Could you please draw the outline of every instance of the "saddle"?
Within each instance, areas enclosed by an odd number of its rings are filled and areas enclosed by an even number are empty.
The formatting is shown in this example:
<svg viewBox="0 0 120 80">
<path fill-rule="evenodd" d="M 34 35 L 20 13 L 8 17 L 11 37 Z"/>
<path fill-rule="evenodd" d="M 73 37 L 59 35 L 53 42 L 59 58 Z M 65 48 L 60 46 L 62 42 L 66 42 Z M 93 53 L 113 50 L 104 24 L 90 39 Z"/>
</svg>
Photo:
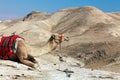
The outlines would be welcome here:
<svg viewBox="0 0 120 80">
<path fill-rule="evenodd" d="M 0 59 L 2 59 L 6 60 L 12 57 L 13 53 L 13 49 L 15 48 L 14 44 L 15 46 L 15 40 L 18 38 L 22 38 L 17 35 L 13 35 L 11 36 L 2 36 L 2 38 L 0 40 Z"/>
</svg>

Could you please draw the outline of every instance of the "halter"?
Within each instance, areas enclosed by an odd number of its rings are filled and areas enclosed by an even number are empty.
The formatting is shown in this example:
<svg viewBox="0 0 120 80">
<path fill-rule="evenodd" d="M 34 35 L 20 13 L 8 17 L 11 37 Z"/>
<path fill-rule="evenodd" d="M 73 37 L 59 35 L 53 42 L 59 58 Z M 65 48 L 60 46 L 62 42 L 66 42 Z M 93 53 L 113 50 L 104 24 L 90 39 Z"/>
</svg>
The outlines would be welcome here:
<svg viewBox="0 0 120 80">
<path fill-rule="evenodd" d="M 58 45 L 59 44 L 63 41 L 64 37 L 64 35 L 62 34 L 60 35 L 59 36 L 60 39 L 56 39 L 53 37 L 50 39 L 58 40 L 59 42 L 59 43 L 55 41 Z"/>
<path fill-rule="evenodd" d="M 62 33 L 60 36 L 60 41 L 59 39 L 60 43 L 63 41 L 64 36 Z"/>
</svg>

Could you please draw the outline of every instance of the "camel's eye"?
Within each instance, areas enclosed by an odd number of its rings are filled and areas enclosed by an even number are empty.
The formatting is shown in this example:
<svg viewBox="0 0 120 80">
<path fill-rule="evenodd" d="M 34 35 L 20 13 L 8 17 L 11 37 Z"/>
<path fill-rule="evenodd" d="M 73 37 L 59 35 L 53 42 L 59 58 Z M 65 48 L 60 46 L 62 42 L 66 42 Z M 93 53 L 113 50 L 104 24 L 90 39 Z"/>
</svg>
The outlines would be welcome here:
<svg viewBox="0 0 120 80">
<path fill-rule="evenodd" d="M 55 35 L 52 35 L 50 39 L 50 41 L 54 40 L 55 39 Z"/>
<path fill-rule="evenodd" d="M 52 38 L 55 39 L 55 35 L 52 35 Z"/>
</svg>

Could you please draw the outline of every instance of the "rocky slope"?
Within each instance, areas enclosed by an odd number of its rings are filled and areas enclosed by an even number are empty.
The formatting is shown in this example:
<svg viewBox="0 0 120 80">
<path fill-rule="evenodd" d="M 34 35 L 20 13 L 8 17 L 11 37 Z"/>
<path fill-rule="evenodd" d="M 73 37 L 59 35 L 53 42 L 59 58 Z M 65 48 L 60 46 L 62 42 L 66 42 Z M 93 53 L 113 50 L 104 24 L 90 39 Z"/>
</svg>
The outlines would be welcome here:
<svg viewBox="0 0 120 80">
<path fill-rule="evenodd" d="M 69 14 L 61 19 L 61 20 L 57 25 L 52 28 L 52 32 L 56 32 L 63 33 L 70 36 L 70 41 L 67 43 L 63 44 L 63 54 L 66 54 L 79 59 L 83 61 L 86 65 L 90 64 L 89 68 L 90 67 L 94 67 L 92 66 L 99 68 L 97 67 L 101 68 L 104 64 L 105 65 L 116 62 L 119 66 L 120 51 L 119 50 L 120 46 L 119 45 L 120 30 L 120 26 L 119 21 L 120 23 L 119 17 L 120 19 L 119 13 L 111 13 L 107 14 L 98 9 L 94 7 L 86 6 L 88 7 L 83 7 L 75 9 L 65 9 L 60 11 L 71 13 Z M 100 62 L 100 63 L 97 62 L 101 61 Z M 103 64 L 102 66 L 100 65 Z M 112 68 L 111 70 L 113 70 Z"/>
<path fill-rule="evenodd" d="M 76 64 L 76 60 L 75 60 L 71 58 L 67 58 L 66 61 L 67 62 L 60 62 L 58 59 L 58 57 L 51 55 L 47 54 L 49 55 L 43 56 L 42 55 L 39 59 L 38 57 L 38 61 L 40 61 L 41 69 L 39 70 L 32 69 L 27 66 L 14 62 L 8 61 L 0 61 L 0 80 L 82 80 L 80 79 L 85 80 L 119 80 L 120 78 L 120 74 L 118 73 L 106 71 L 102 71 L 98 70 L 90 69 L 81 68 L 81 66 Z M 52 61 L 51 59 L 52 57 Z"/>
</svg>

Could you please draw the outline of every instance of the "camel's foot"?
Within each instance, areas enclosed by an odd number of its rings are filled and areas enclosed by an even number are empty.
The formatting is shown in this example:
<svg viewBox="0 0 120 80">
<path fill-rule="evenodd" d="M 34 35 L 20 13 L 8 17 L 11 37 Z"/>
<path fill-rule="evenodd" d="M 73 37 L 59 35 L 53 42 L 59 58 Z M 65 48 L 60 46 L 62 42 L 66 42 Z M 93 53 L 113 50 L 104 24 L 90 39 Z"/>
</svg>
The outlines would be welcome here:
<svg viewBox="0 0 120 80">
<path fill-rule="evenodd" d="M 41 72 L 41 68 L 39 67 L 37 68 L 36 69 L 36 70 Z"/>
<path fill-rule="evenodd" d="M 36 68 L 40 68 L 39 64 L 34 64 L 33 68 L 38 69 Z"/>
<path fill-rule="evenodd" d="M 35 71 L 33 70 L 41 72 L 41 69 L 39 65 L 37 64 L 33 64 L 35 65 L 30 68 L 27 69 L 30 70 Z"/>
<path fill-rule="evenodd" d="M 41 72 L 40 69 L 41 69 L 39 65 L 40 64 L 35 64 L 34 67 L 34 69 Z"/>
</svg>

